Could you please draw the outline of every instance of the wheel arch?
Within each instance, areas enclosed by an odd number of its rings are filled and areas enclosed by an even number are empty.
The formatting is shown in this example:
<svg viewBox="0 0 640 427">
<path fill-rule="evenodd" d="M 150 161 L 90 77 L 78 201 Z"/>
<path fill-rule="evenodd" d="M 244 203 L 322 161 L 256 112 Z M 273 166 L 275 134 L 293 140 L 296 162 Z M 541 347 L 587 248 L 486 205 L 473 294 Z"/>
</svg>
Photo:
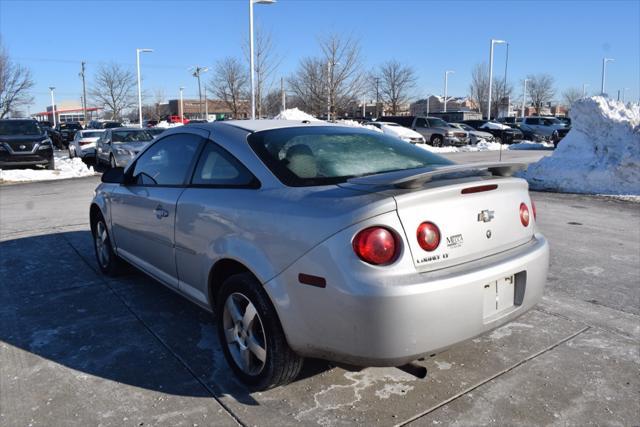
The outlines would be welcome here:
<svg viewBox="0 0 640 427">
<path fill-rule="evenodd" d="M 262 282 L 256 274 L 248 267 L 244 263 L 232 258 L 223 258 L 216 261 L 214 265 L 210 268 L 208 276 L 208 301 L 212 310 L 215 310 L 216 300 L 217 295 L 224 281 L 233 275 L 245 273 L 251 274 L 258 282 L 262 284 Z"/>
</svg>

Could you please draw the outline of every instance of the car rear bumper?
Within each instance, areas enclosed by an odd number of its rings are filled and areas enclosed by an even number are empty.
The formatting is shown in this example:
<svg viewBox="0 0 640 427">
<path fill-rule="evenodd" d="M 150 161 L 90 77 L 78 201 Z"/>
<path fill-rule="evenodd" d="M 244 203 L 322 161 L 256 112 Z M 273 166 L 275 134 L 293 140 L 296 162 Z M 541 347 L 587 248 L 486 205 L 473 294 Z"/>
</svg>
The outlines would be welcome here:
<svg viewBox="0 0 640 427">
<path fill-rule="evenodd" d="M 365 283 L 347 269 L 336 268 L 340 273 L 325 271 L 326 287 L 322 288 L 300 284 L 298 273 L 319 272 L 328 248 L 316 248 L 279 276 L 267 283 L 265 287 L 276 307 L 285 333 L 292 349 L 303 356 L 315 357 L 362 366 L 398 366 L 439 351 L 494 329 L 524 314 L 540 301 L 547 278 L 549 255 L 548 243 L 542 235 L 537 234 L 530 242 L 512 250 L 458 266 L 421 274 L 414 272 L 393 277 L 387 276 L 381 271 L 377 282 L 371 281 L 371 275 Z M 516 286 L 520 288 L 520 295 L 516 289 L 517 304 L 490 315 L 485 312 L 486 285 L 516 274 Z M 353 283 L 335 283 L 336 279 Z"/>
</svg>

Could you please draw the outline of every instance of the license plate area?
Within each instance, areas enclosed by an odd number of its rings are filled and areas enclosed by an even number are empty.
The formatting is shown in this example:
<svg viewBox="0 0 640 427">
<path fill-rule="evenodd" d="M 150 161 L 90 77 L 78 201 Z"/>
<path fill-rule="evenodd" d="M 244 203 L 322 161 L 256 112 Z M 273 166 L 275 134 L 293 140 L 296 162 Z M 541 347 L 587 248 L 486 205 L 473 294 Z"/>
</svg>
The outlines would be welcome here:
<svg viewBox="0 0 640 427">
<path fill-rule="evenodd" d="M 514 306 L 515 292 L 515 275 L 506 276 L 490 282 L 483 285 L 483 292 L 484 302 L 483 315 L 484 319 L 492 317 Z"/>
</svg>

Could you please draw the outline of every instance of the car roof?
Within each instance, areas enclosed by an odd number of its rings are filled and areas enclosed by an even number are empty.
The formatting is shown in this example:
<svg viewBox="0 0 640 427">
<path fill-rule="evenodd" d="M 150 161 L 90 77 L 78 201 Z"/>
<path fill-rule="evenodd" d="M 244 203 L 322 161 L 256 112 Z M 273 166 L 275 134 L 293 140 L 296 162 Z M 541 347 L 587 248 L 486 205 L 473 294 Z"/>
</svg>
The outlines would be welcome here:
<svg viewBox="0 0 640 427">
<path fill-rule="evenodd" d="M 219 121 L 208 123 L 197 123 L 189 127 L 205 129 L 211 131 L 220 126 L 228 126 L 238 128 L 252 133 L 267 130 L 298 127 L 317 126 L 343 127 L 353 129 L 360 129 L 338 123 L 332 123 L 324 121 L 290 120 L 267 119 L 265 120 L 239 120 Z"/>
</svg>

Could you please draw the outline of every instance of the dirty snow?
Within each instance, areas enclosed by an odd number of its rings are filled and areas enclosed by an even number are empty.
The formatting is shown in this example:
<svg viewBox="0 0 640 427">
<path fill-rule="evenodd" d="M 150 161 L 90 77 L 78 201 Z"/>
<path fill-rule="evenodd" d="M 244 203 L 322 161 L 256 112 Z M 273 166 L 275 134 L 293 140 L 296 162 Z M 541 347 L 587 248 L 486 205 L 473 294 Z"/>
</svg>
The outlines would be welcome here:
<svg viewBox="0 0 640 427">
<path fill-rule="evenodd" d="M 593 97 L 577 101 L 572 107 L 572 129 L 560 143 L 552 155 L 530 165 L 528 169 L 521 174 L 529 183 L 532 189 L 591 194 L 616 195 L 640 195 L 640 105 L 629 105 L 602 97 Z"/>
<path fill-rule="evenodd" d="M 55 164 L 55 170 L 48 170 L 43 168 L 21 169 L 12 169 L 4 170 L 0 169 L 0 183 L 7 182 L 22 182 L 43 181 L 83 177 L 95 175 L 94 167 L 89 167 L 78 157 L 71 159 L 67 156 L 60 156 L 56 155 Z"/>
<path fill-rule="evenodd" d="M 283 111 L 274 117 L 274 119 L 281 120 L 294 120 L 301 121 L 305 120 L 312 121 L 322 121 L 307 113 L 296 108 L 288 109 Z"/>
</svg>

